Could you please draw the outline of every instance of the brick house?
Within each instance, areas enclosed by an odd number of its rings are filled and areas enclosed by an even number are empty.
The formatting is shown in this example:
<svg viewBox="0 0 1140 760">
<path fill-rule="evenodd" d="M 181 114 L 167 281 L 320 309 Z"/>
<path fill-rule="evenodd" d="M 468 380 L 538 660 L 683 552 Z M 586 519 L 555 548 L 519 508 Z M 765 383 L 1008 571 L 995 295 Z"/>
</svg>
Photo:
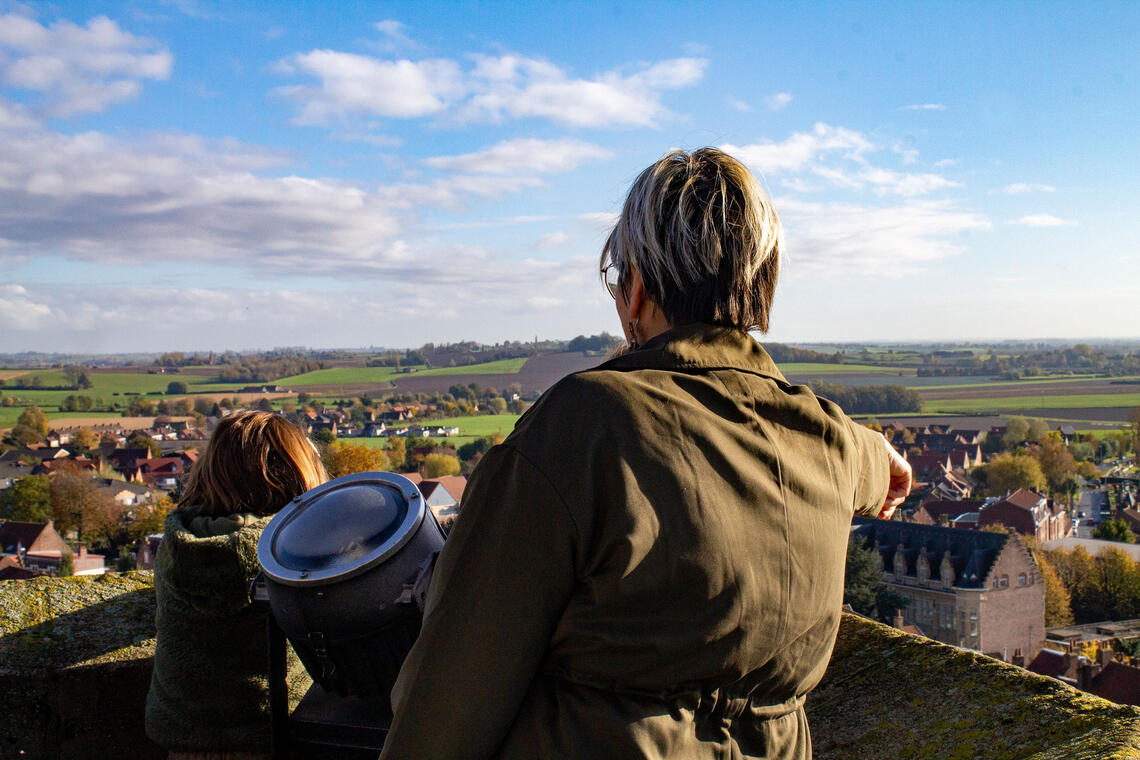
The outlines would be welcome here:
<svg viewBox="0 0 1140 760">
<path fill-rule="evenodd" d="M 920 627 L 929 638 L 982 652 L 1005 661 L 1028 661 L 1040 650 L 1044 637 L 1044 585 L 1032 556 L 1015 535 L 898 522 L 856 518 L 850 537 L 875 550 L 886 586 L 907 599 L 903 623 Z"/>
<path fill-rule="evenodd" d="M 1062 538 L 1069 534 L 1071 521 L 1061 506 L 1054 503 L 1041 494 L 1023 489 L 1017 489 L 1003 498 L 984 507 L 980 512 L 979 527 L 998 524 L 1014 530 L 1023 535 L 1035 536 L 1041 542 Z"/>
<path fill-rule="evenodd" d="M 926 525 L 942 525 L 944 520 L 949 525 L 955 518 L 966 513 L 980 511 L 983 505 L 983 501 L 936 499 L 932 498 L 923 501 L 914 512 L 913 517 L 914 522 Z"/>
</svg>

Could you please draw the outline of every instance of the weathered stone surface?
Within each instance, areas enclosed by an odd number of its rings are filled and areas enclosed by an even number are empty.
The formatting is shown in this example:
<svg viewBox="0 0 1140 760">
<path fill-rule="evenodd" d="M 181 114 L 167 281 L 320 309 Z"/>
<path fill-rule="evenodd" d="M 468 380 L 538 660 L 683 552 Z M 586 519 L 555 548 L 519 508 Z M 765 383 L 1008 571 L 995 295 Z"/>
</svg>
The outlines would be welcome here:
<svg viewBox="0 0 1140 760">
<path fill-rule="evenodd" d="M 0 757 L 48 758 L 87 757 L 158 758 L 166 754 L 144 736 L 143 713 L 154 648 L 154 597 L 150 572 L 119 575 L 89 576 L 0 582 Z"/>
<path fill-rule="evenodd" d="M 1117 705 L 986 657 L 917 637 L 846 614 L 827 676 L 807 702 L 817 760 L 993 759 L 1048 760 L 1140 759 L 1140 709 Z M 143 712 L 153 653 L 154 596 L 149 572 L 116 576 L 0 582 L 0 757 L 51 758 L 88 757 L 161 758 L 165 753 L 144 737 Z"/>
<path fill-rule="evenodd" d="M 853 615 L 844 615 L 836 648 L 824 680 L 807 701 L 816 760 L 905 759 L 1076 760 L 1140 758 L 1140 708 L 1117 705 L 1000 661 L 902 632 Z"/>
</svg>

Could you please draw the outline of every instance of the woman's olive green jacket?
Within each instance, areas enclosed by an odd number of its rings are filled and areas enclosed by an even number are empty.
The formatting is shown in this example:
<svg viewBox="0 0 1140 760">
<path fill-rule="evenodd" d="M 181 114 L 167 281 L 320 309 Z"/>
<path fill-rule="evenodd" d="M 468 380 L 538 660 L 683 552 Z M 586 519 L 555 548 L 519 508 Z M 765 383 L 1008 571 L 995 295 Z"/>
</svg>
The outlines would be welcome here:
<svg viewBox="0 0 1140 760">
<path fill-rule="evenodd" d="M 853 514 L 875 515 L 885 500 L 889 476 L 886 450 L 874 434 L 804 387 L 789 385 L 764 350 L 743 331 L 690 324 L 658 336 L 640 349 L 558 382 L 526 413 L 504 443 L 488 452 L 473 475 L 430 587 L 423 629 L 392 692 L 395 716 L 382 759 L 511 758 L 809 758 L 812 751 L 802 701 L 823 675 L 835 640 L 841 606 L 847 536 Z"/>
</svg>

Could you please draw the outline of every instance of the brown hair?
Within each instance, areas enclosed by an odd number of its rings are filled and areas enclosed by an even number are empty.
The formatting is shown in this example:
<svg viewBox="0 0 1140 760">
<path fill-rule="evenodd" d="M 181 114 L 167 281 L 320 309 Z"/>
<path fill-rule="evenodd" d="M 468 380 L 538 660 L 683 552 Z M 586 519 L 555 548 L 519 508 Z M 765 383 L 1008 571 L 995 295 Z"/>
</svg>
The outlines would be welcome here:
<svg viewBox="0 0 1140 760">
<path fill-rule="evenodd" d="M 750 171 L 737 160 L 716 148 L 703 148 L 690 153 L 674 149 L 643 171 L 631 187 L 621 214 L 602 251 L 602 266 L 611 263 L 618 269 L 620 286 L 628 284 L 632 266 L 640 273 L 648 294 L 674 326 L 699 322 L 766 331 L 779 270 L 780 222 L 767 196 Z"/>
<path fill-rule="evenodd" d="M 263 516 L 275 513 L 293 498 L 326 481 L 328 476 L 313 445 L 297 427 L 278 415 L 266 412 L 242 411 L 224 418 L 215 429 L 204 455 L 191 470 L 178 507 L 192 509 L 203 515 L 222 516 L 245 512 Z"/>
</svg>

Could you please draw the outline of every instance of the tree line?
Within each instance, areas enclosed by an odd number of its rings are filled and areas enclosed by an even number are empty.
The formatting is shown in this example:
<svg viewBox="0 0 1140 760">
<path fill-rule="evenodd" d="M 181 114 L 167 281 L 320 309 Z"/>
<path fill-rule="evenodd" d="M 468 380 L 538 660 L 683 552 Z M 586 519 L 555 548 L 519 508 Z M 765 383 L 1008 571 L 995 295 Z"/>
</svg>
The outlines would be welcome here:
<svg viewBox="0 0 1140 760">
<path fill-rule="evenodd" d="M 818 380 L 808 384 L 816 394 L 836 403 L 848 414 L 870 414 L 912 412 L 921 412 L 923 403 L 920 395 L 914 390 L 901 385 L 886 385 L 852 386 Z"/>
</svg>

